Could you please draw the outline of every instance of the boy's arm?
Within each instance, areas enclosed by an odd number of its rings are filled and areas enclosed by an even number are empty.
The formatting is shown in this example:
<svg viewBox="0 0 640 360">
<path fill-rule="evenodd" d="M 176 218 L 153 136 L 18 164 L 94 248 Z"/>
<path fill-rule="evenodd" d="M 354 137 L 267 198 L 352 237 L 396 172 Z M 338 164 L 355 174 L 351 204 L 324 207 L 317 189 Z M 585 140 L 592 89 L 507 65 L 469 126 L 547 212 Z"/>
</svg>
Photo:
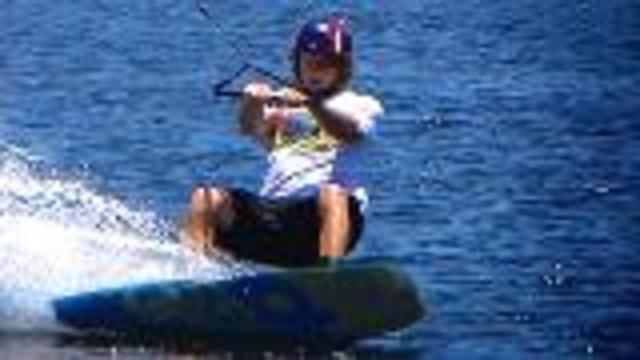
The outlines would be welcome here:
<svg viewBox="0 0 640 360">
<path fill-rule="evenodd" d="M 309 103 L 309 109 L 319 121 L 324 129 L 333 137 L 347 143 L 354 143 L 358 141 L 362 138 L 362 134 L 359 130 L 356 122 L 349 116 L 342 114 L 338 114 L 325 108 L 322 103 L 318 102 Z"/>
<path fill-rule="evenodd" d="M 376 116 L 382 114 L 383 110 L 381 105 L 375 98 L 367 96 L 361 96 L 350 93 L 348 94 L 340 94 L 333 98 L 325 99 L 321 101 L 311 101 L 309 104 L 309 109 L 319 120 L 325 130 L 333 137 L 347 143 L 354 143 L 364 138 L 370 131 L 373 127 L 373 123 Z"/>
<path fill-rule="evenodd" d="M 268 135 L 264 120 L 265 114 L 265 104 L 272 91 L 268 85 L 259 83 L 253 83 L 246 86 L 244 90 L 244 95 L 240 103 L 239 115 L 238 117 L 240 132 L 244 135 L 250 136 L 256 139 L 267 148 L 271 142 Z"/>
</svg>

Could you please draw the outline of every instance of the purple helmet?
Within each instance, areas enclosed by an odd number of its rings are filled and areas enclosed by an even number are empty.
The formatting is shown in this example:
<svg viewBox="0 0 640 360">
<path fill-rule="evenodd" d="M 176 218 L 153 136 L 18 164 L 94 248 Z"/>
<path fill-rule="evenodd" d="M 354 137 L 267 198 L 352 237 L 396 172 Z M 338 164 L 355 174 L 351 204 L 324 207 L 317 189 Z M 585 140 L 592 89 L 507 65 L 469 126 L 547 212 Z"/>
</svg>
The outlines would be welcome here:
<svg viewBox="0 0 640 360">
<path fill-rule="evenodd" d="M 307 53 L 325 58 L 350 58 L 352 50 L 352 39 L 347 27 L 347 22 L 344 17 L 332 15 L 328 17 L 311 21 L 303 26 L 297 37 L 293 53 L 297 56 L 301 52 Z"/>
<path fill-rule="evenodd" d="M 332 88 L 327 90 L 326 95 L 334 93 L 347 86 L 352 74 L 352 38 L 348 30 L 346 18 L 342 16 L 332 15 L 318 20 L 313 20 L 304 25 L 298 34 L 294 46 L 292 54 L 295 76 L 299 82 L 301 78 L 300 69 L 300 53 L 304 53 L 321 58 L 335 64 L 340 70 L 337 82 Z"/>
</svg>

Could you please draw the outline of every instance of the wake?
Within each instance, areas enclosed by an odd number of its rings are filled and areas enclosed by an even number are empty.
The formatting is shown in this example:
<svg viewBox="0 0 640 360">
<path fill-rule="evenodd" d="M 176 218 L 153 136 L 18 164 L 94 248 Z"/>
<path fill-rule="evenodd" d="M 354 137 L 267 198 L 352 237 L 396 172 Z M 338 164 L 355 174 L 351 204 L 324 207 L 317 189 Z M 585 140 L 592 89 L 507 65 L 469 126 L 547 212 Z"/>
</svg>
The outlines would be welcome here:
<svg viewBox="0 0 640 360">
<path fill-rule="evenodd" d="M 175 241 L 167 238 L 167 225 L 150 212 L 130 209 L 119 200 L 97 193 L 80 180 L 66 179 L 51 170 L 41 170 L 42 162 L 14 147 L 0 147 L 0 331 L 54 331 L 56 327 L 50 303 L 54 298 L 79 292 L 155 280 L 190 278 L 216 280 L 232 277 L 236 270 L 224 264 L 197 257 Z"/>
</svg>

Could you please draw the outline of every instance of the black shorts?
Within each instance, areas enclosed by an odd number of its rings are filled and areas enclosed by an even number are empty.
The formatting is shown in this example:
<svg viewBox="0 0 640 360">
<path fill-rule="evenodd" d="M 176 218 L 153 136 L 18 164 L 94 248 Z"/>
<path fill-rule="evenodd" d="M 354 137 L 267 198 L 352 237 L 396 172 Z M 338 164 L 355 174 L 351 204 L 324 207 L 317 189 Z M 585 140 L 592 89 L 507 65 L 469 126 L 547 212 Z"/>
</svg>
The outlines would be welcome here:
<svg viewBox="0 0 640 360">
<path fill-rule="evenodd" d="M 250 192 L 239 189 L 229 189 L 235 215 L 233 222 L 229 225 L 218 229 L 218 243 L 222 248 L 230 251 L 233 255 L 259 262 L 283 266 L 306 266 L 318 264 L 323 260 L 319 257 L 320 241 L 320 224 L 318 198 L 314 197 L 299 199 L 267 199 Z M 349 199 L 350 238 L 348 246 L 348 252 L 354 248 L 359 238 L 363 228 L 363 220 L 358 201 L 351 195 Z"/>
</svg>

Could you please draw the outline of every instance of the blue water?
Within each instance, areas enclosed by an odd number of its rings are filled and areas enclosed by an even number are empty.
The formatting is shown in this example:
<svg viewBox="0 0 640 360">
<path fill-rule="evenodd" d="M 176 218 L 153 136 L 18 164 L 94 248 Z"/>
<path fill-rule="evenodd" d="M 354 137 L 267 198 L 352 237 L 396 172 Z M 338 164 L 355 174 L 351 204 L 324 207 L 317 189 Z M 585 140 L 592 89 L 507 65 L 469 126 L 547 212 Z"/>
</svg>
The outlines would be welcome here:
<svg viewBox="0 0 640 360">
<path fill-rule="evenodd" d="M 210 264 L 184 265 L 193 259 L 167 238 L 185 210 L 190 189 L 201 182 L 256 187 L 263 154 L 248 141 L 235 135 L 235 103 L 213 99 L 208 86 L 248 60 L 284 75 L 289 71 L 287 52 L 295 29 L 310 16 L 331 8 L 344 10 L 353 17 L 357 54 L 356 87 L 377 94 L 385 103 L 386 115 L 381 121 L 379 147 L 369 158 L 373 203 L 364 240 L 354 257 L 384 257 L 405 269 L 417 283 L 433 314 L 409 330 L 324 356 L 427 359 L 631 359 L 640 356 L 640 158 L 636 152 L 640 147 L 640 6 L 632 0 L 605 1 L 515 0 L 482 1 L 400 0 L 391 2 L 243 0 L 206 2 L 207 19 L 193 1 L 91 1 L 0 0 L 0 276 L 0 351 L 14 358 L 118 356 L 137 358 L 186 355 L 156 348 L 142 349 L 122 344 L 65 344 L 50 336 L 33 336 L 50 328 L 40 302 L 47 296 L 80 288 L 158 277 L 174 277 L 223 271 Z M 187 352 L 194 356 L 216 355 L 211 352 Z M 283 355 L 304 357 L 303 351 Z"/>
</svg>

